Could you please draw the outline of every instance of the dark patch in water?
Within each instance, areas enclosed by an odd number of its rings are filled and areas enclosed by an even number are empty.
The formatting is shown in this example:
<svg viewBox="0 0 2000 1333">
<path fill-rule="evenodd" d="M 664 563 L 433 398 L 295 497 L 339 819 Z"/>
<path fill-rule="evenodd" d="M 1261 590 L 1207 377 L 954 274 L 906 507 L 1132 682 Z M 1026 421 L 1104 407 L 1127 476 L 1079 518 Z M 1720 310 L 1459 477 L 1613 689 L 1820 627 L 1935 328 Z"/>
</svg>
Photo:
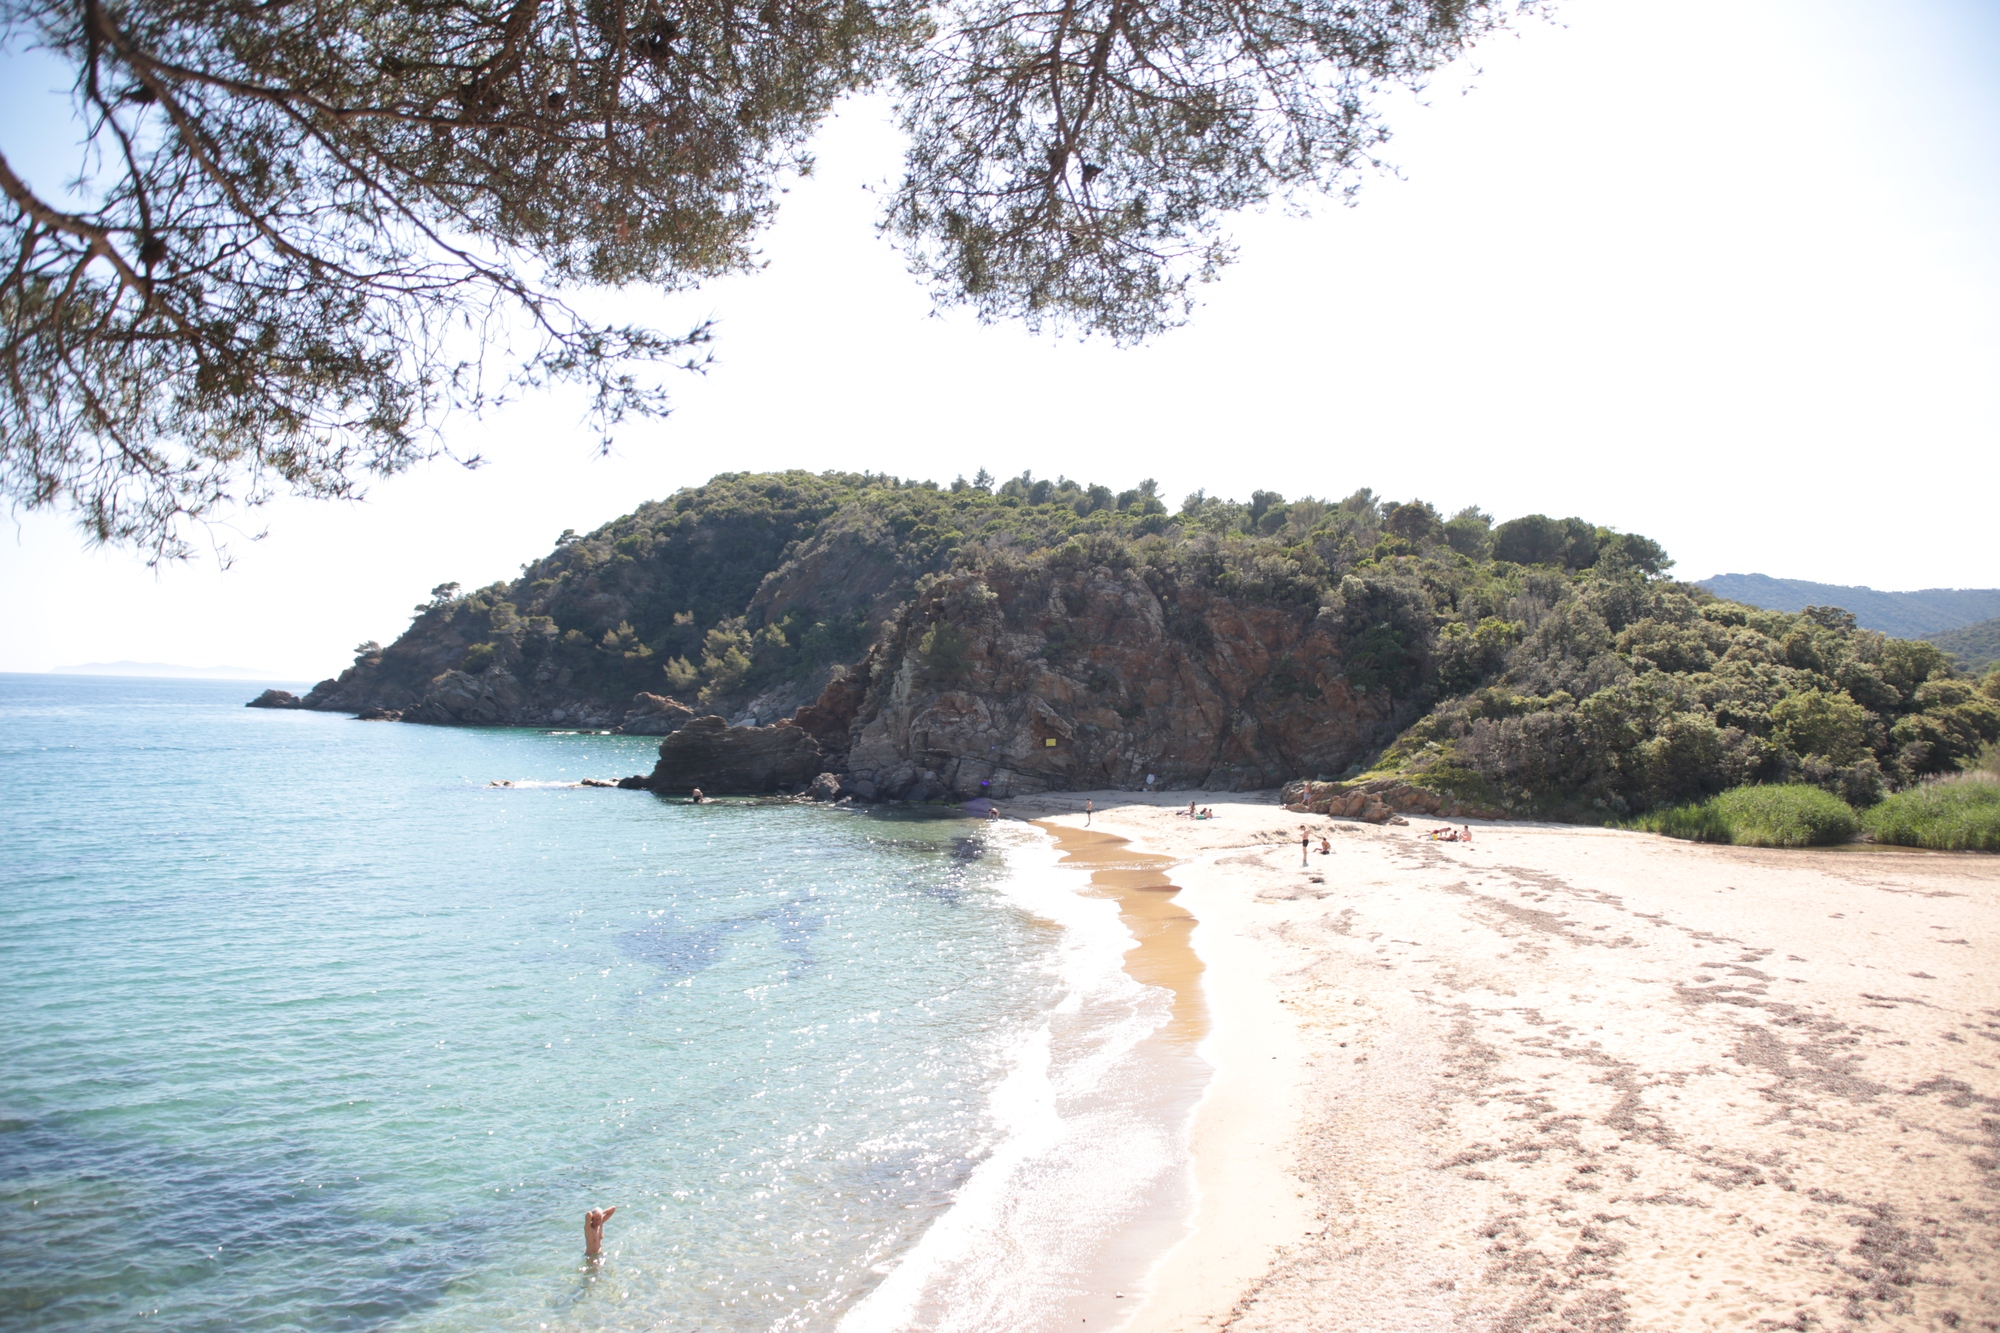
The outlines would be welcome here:
<svg viewBox="0 0 2000 1333">
<path fill-rule="evenodd" d="M 677 915 L 652 921 L 620 937 L 618 942 L 620 949 L 635 959 L 655 968 L 670 979 L 679 980 L 705 970 L 719 960 L 722 948 L 730 935 L 744 926 L 744 920 L 728 920 L 691 926 Z"/>
<path fill-rule="evenodd" d="M 224 1155 L 173 1150 L 146 1140 L 86 1134 L 52 1118 L 0 1121 L 0 1208 L 12 1215 L 0 1232 L 0 1324 L 30 1319 L 39 1328 L 104 1327 L 158 1308 L 161 1326 L 192 1330 L 297 1327 L 347 1331 L 388 1326 L 438 1302 L 450 1286 L 486 1263 L 495 1216 L 458 1216 L 440 1224 L 384 1217 L 366 1182 L 297 1146 L 247 1143 Z M 259 1273 L 256 1283 L 229 1291 L 225 1274 L 248 1267 Z"/>
<path fill-rule="evenodd" d="M 679 914 L 654 920 L 618 939 L 621 951 L 661 972 L 671 983 L 698 974 L 719 962 L 732 937 L 756 926 L 769 924 L 774 930 L 779 947 L 794 961 L 782 971 L 784 976 L 796 976 L 813 965 L 812 940 L 828 924 L 830 913 L 809 899 L 795 899 L 746 916 L 695 925 L 688 924 Z"/>
</svg>

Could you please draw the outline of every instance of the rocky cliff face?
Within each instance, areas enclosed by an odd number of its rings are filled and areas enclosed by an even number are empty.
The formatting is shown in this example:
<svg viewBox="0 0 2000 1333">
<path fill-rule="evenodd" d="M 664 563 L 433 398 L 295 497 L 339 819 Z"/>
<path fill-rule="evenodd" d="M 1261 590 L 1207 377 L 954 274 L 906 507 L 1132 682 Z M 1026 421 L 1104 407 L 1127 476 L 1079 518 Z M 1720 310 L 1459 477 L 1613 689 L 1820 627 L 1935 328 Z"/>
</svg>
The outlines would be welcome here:
<svg viewBox="0 0 2000 1333">
<path fill-rule="evenodd" d="M 1156 586 L 1135 569 L 1042 564 L 949 576 L 929 584 L 860 665 L 837 674 L 816 702 L 797 711 L 790 729 L 814 742 L 844 791 L 863 799 L 961 799 L 1067 789 L 1155 787 L 1242 790 L 1274 787 L 1301 774 L 1338 774 L 1390 739 L 1408 719 L 1385 692 L 1359 690 L 1344 677 L 1336 633 L 1316 605 L 1248 605 L 1199 588 Z M 700 784 L 665 745 L 652 785 L 676 791 Z M 711 747 L 754 746 L 756 728 L 734 728 L 707 737 Z"/>
<path fill-rule="evenodd" d="M 1344 677 L 1336 640 L 1314 604 L 1292 607 L 1240 603 L 1204 589 L 1153 585 L 1135 569 L 1045 566 L 953 576 L 928 588 L 873 664 L 870 690 L 852 725 L 846 763 L 849 785 L 861 796 L 1007 795 L 1040 790 L 1155 786 L 1239 791 L 1275 786 L 1300 774 L 1338 773 L 1395 735 L 1400 718 L 1387 694 L 1359 694 Z"/>
</svg>

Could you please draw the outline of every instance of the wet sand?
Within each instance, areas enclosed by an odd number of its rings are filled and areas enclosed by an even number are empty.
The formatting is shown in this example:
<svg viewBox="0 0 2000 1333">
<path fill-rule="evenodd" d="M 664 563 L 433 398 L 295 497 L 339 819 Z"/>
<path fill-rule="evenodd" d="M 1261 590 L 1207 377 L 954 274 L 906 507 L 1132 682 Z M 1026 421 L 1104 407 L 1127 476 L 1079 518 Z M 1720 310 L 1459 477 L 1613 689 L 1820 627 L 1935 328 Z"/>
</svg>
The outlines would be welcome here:
<svg viewBox="0 0 2000 1333">
<path fill-rule="evenodd" d="M 1172 995 L 1171 1019 L 1131 1053 L 1128 1076 L 1138 1081 L 1119 1090 L 1150 1105 L 1148 1113 L 1176 1135 L 1183 1134 L 1214 1071 L 1197 1049 L 1208 1032 L 1208 1007 L 1201 981 L 1204 964 L 1192 946 L 1193 915 L 1174 901 L 1180 890 L 1165 873 L 1175 858 L 1136 850 L 1125 838 L 1106 830 L 1041 822 L 1060 854 L 1058 868 L 1089 874 L 1089 886 L 1082 892 L 1116 902 L 1122 923 L 1136 942 L 1123 959 L 1124 971 L 1141 984 L 1161 987 Z M 1183 1240 L 1192 1203 L 1189 1174 L 1178 1170 L 1153 1186 L 1138 1217 L 1117 1235 L 1100 1237 L 1082 1290 L 1064 1313 L 1078 1327 L 1114 1328 L 1136 1310 L 1157 1256 Z"/>
<path fill-rule="evenodd" d="M 1090 894 L 1112 899 L 1118 904 L 1121 920 L 1138 943 L 1126 956 L 1125 969 L 1136 981 L 1165 988 L 1173 995 L 1173 1019 L 1161 1036 L 1191 1048 L 1207 1033 L 1207 1006 L 1200 982 L 1204 965 L 1192 946 L 1193 914 L 1173 900 L 1180 891 L 1166 872 L 1176 862 L 1173 857 L 1134 850 L 1127 838 L 1096 828 L 1075 828 L 1051 821 L 1036 824 L 1052 836 L 1061 855 L 1059 866 L 1090 872 Z"/>
<path fill-rule="evenodd" d="M 1094 827 L 1174 862 L 1175 904 L 1192 913 L 1209 1029 L 1200 1049 L 1217 1070 L 1195 1117 L 1193 1230 L 1157 1267 L 1128 1329 L 1577 1330 L 1759 1328 L 2000 1329 L 2000 857 L 1862 850 L 1784 852 L 1707 846 L 1562 825 L 1474 824 L 1472 844 L 1426 842 L 1420 826 L 1382 828 L 1284 813 L 1266 797 L 1206 797 L 1222 818 L 1198 823 L 1174 817 L 1172 800 L 1102 792 Z M 1076 828 L 1085 792 L 1011 803 L 1012 811 Z M 1300 867 L 1300 822 L 1331 836 L 1336 852 Z"/>
</svg>

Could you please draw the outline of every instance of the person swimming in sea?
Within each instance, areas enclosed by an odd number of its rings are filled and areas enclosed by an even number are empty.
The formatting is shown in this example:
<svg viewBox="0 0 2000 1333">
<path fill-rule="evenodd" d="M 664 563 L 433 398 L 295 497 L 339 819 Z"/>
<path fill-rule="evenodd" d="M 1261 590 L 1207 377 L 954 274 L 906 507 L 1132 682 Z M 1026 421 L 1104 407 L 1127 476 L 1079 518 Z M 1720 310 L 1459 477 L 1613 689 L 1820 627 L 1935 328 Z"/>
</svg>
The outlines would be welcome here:
<svg viewBox="0 0 2000 1333">
<path fill-rule="evenodd" d="M 584 1226 L 586 1259 L 597 1260 L 601 1258 L 601 1254 L 604 1225 L 617 1210 L 616 1205 L 610 1207 L 587 1210 Z"/>
<path fill-rule="evenodd" d="M 692 789 L 690 802 L 696 804 L 703 804 L 708 802 L 708 799 L 699 787 Z"/>
</svg>

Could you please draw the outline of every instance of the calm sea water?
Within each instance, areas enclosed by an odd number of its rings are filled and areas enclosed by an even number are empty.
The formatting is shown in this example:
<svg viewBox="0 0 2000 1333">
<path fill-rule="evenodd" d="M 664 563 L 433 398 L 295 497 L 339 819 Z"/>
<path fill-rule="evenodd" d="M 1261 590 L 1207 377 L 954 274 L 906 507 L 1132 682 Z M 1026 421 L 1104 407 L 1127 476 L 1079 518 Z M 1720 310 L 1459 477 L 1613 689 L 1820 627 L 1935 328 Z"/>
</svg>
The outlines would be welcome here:
<svg viewBox="0 0 2000 1333">
<path fill-rule="evenodd" d="M 1176 1121 L 1114 1094 L 1121 1057 L 1165 1020 L 1164 995 L 1123 977 L 1116 911 L 1060 881 L 1040 834 L 1024 827 L 739 801 L 696 807 L 566 783 L 647 769 L 655 742 L 637 738 L 429 728 L 242 708 L 256 688 L 229 683 L 0 675 L 0 1323 L 11 1329 L 739 1329 L 1046 1326 L 1091 1284 L 1097 1245 L 1179 1177 Z M 601 1267 L 580 1262 L 582 1211 L 616 1203 Z"/>
</svg>

